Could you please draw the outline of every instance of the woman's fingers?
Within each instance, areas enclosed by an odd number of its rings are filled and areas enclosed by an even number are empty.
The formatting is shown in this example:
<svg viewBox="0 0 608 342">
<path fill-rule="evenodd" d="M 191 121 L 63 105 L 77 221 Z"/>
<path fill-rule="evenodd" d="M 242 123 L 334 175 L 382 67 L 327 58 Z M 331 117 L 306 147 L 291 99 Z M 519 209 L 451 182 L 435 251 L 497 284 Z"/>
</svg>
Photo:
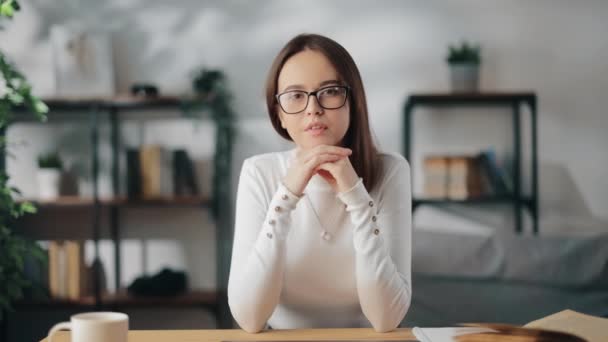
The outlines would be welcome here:
<svg viewBox="0 0 608 342">
<path fill-rule="evenodd" d="M 319 169 L 317 172 L 317 174 L 324 178 L 325 180 L 331 184 L 333 184 L 337 181 L 336 180 L 332 174 L 328 171 L 323 169 Z"/>
<path fill-rule="evenodd" d="M 345 157 L 341 155 L 331 154 L 319 154 L 321 155 L 316 155 L 311 158 L 305 163 L 305 167 L 315 173 L 320 164 L 321 165 L 327 163 L 331 163 L 341 159 Z"/>
<path fill-rule="evenodd" d="M 328 145 L 320 145 L 314 148 L 319 152 L 330 153 L 349 155 L 353 152 L 352 151 L 351 149 L 338 146 Z"/>
<path fill-rule="evenodd" d="M 337 146 L 321 145 L 309 150 L 296 150 L 296 164 L 292 165 L 285 178 L 284 181 L 285 186 L 291 191 L 296 194 L 300 194 L 304 189 L 313 175 L 318 171 L 318 165 L 334 163 L 351 155 L 353 153 L 350 149 Z"/>
<path fill-rule="evenodd" d="M 351 155 L 353 153 L 350 149 L 337 146 L 325 145 L 319 145 L 306 153 L 303 157 L 304 162 L 308 162 L 310 159 L 322 154 L 330 154 L 342 156 L 342 157 Z"/>
<path fill-rule="evenodd" d="M 333 174 L 335 172 L 336 172 L 338 167 L 340 167 L 335 163 L 339 160 L 343 158 L 341 158 L 332 162 L 326 162 L 319 165 L 316 168 L 317 172 L 319 170 L 324 170 Z"/>
</svg>

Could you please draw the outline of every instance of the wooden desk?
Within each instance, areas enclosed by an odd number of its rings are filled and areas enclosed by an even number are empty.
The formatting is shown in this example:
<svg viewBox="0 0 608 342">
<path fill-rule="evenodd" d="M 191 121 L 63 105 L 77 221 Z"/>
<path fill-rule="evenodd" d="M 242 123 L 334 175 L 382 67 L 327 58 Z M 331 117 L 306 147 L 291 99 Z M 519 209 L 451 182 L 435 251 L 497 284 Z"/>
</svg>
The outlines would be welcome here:
<svg viewBox="0 0 608 342">
<path fill-rule="evenodd" d="M 342 340 L 416 340 L 410 329 L 399 329 L 395 331 L 387 333 L 377 333 L 370 329 L 309 329 L 287 330 L 273 330 L 261 332 L 257 334 L 250 334 L 238 329 L 233 329 L 229 330 L 135 330 L 129 331 L 129 337 L 128 342 L 204 342 L 237 341 L 276 341 L 280 340 L 285 341 Z M 70 342 L 69 336 L 69 332 L 63 331 L 55 335 L 54 342 Z"/>
</svg>

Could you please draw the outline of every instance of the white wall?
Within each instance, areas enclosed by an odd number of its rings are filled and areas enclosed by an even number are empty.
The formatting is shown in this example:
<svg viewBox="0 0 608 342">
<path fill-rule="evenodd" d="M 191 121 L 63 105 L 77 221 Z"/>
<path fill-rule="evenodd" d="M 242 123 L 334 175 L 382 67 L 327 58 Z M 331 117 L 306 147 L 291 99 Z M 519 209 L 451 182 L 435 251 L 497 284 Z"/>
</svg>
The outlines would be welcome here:
<svg viewBox="0 0 608 342">
<path fill-rule="evenodd" d="M 51 24 L 63 23 L 72 18 L 98 29 L 114 32 L 116 81 L 118 93 L 127 93 L 131 83 L 137 81 L 156 82 L 164 93 L 178 94 L 189 91 L 190 74 L 200 66 L 219 67 L 226 71 L 230 79 L 240 119 L 234 171 L 235 179 L 242 159 L 249 155 L 288 147 L 273 132 L 265 116 L 262 89 L 265 74 L 275 54 L 289 38 L 300 32 L 314 32 L 328 35 L 344 45 L 357 62 L 365 82 L 373 129 L 381 147 L 386 150 L 401 151 L 402 107 L 409 92 L 448 90 L 447 69 L 444 59 L 447 44 L 465 38 L 479 41 L 483 48 L 481 87 L 485 90 L 535 90 L 539 99 L 539 149 L 543 230 L 559 224 L 564 229 L 580 229 L 581 224 L 608 228 L 608 185 L 605 174 L 608 164 L 608 114 L 604 103 L 608 87 L 608 2 L 600 0 L 579 2 L 546 0 L 540 1 L 380 1 L 167 1 L 147 0 L 79 1 L 79 7 L 69 1 L 23 0 L 23 10 L 0 36 L 0 47 L 11 56 L 25 72 L 40 95 L 53 95 L 54 87 L 48 30 Z M 510 117 L 506 111 L 477 109 L 473 110 L 426 111 L 415 115 L 415 138 L 416 158 L 427 152 L 465 152 L 494 145 L 502 158 L 508 158 L 511 144 Z M 149 246 L 148 271 L 154 272 L 164 265 L 190 265 L 193 260 L 206 260 L 192 271 L 194 286 L 211 287 L 215 281 L 206 277 L 213 255 L 213 227 L 194 213 L 169 212 L 163 222 L 140 221 L 135 212 L 127 220 L 126 235 L 134 239 L 128 253 L 139 255 L 137 238 L 143 236 L 164 240 L 168 221 L 177 242 Z M 75 145 L 74 141 L 87 141 L 85 125 L 69 128 L 20 125 L 8 132 L 12 141 L 25 140 L 27 145 L 13 148 L 18 159 L 8 163 L 16 184 L 28 195 L 35 195 L 33 156 L 47 146 L 57 146 L 74 160 L 82 162 L 87 154 L 85 144 Z M 158 135 L 151 124 L 145 128 L 147 138 L 175 146 L 185 145 L 200 159 L 209 158 L 212 135 L 173 122 L 166 134 Z M 125 285 L 142 270 L 138 262 L 132 262 L 123 271 Z M 109 192 L 109 170 L 105 168 L 102 175 L 103 193 Z M 123 133 L 127 140 L 136 134 L 137 128 L 127 127 Z M 500 216 L 492 225 L 509 225 L 508 219 Z M 431 213 L 419 219 L 428 224 L 435 224 Z M 109 158 L 107 145 L 102 156 Z M 163 258 L 151 258 L 162 252 Z M 526 139 L 523 150 L 530 146 Z M 86 180 L 82 190 L 87 191 Z"/>
</svg>

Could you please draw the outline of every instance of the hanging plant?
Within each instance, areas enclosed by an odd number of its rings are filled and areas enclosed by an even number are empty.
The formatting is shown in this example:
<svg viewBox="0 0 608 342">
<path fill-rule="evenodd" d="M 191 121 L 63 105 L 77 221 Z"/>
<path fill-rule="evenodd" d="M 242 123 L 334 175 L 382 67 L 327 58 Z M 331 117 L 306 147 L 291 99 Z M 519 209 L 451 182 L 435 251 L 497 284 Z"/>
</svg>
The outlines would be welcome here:
<svg viewBox="0 0 608 342">
<path fill-rule="evenodd" d="M 199 118 L 206 113 L 210 114 L 216 126 L 216 145 L 214 157 L 213 187 L 212 191 L 213 201 L 212 213 L 216 219 L 220 214 L 220 203 L 226 203 L 226 199 L 230 197 L 230 189 L 223 185 L 222 180 L 230 177 L 231 170 L 232 143 L 234 136 L 234 128 L 233 124 L 235 116 L 232 106 L 232 95 L 229 89 L 227 79 L 223 71 L 215 69 L 209 69 L 203 68 L 194 75 L 192 82 L 192 86 L 195 96 L 194 100 L 185 101 L 182 107 L 184 113 L 186 117 L 195 118 Z"/>
<path fill-rule="evenodd" d="M 33 258 L 41 262 L 45 260 L 46 254 L 35 242 L 18 235 L 14 228 L 14 221 L 24 215 L 36 212 L 36 208 L 30 203 L 24 202 L 20 203 L 16 202 L 14 196 L 19 194 L 18 190 L 8 184 L 9 178 L 5 171 L 6 140 L 5 135 L 6 129 L 13 116 L 14 108 L 19 107 L 25 107 L 31 112 L 35 114 L 39 120 L 45 121 L 48 108 L 43 102 L 32 94 L 32 88 L 23 75 L 9 61 L 2 51 L 0 51 L 0 188 L 0 320 L 4 319 L 2 313 L 11 309 L 14 301 L 22 298 L 25 290 L 33 286 L 24 273 L 26 260 Z M 0 18 L 12 18 L 20 8 L 18 3 L 14 0 L 0 0 Z"/>
</svg>

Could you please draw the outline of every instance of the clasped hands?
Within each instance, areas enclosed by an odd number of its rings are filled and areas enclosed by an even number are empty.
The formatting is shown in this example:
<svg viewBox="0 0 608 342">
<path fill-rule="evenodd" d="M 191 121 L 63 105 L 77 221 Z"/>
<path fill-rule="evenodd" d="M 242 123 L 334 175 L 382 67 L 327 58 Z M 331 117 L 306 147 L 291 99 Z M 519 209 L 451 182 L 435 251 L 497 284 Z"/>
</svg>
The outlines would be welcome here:
<svg viewBox="0 0 608 342">
<path fill-rule="evenodd" d="M 310 149 L 297 149 L 295 159 L 288 170 L 283 182 L 284 186 L 295 195 L 301 196 L 310 179 L 316 174 L 320 175 L 326 181 L 330 184 L 333 190 L 337 193 L 348 191 L 355 186 L 359 178 L 350 161 L 349 156 L 353 153 L 350 149 L 337 146 L 324 145 L 320 145 Z"/>
</svg>

